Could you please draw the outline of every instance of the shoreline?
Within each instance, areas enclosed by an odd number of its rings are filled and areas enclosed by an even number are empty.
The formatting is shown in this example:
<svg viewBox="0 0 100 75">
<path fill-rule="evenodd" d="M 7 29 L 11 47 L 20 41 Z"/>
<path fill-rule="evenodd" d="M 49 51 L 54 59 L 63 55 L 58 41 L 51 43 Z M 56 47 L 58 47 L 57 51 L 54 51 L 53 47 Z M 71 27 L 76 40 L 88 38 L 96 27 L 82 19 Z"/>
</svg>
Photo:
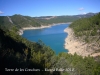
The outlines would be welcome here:
<svg viewBox="0 0 100 75">
<path fill-rule="evenodd" d="M 53 26 L 55 26 L 61 24 L 71 24 L 73 22 L 69 22 L 65 23 L 55 23 L 46 25 L 42 25 L 39 27 L 35 27 L 31 26 L 29 27 L 24 27 L 18 31 L 19 36 L 20 35 L 23 35 L 23 31 L 27 30 L 38 29 L 49 28 Z"/>
<path fill-rule="evenodd" d="M 23 32 L 25 30 L 37 29 L 49 28 L 52 26 L 42 26 L 40 27 L 26 27 L 22 28 Z"/>
<path fill-rule="evenodd" d="M 93 46 L 91 47 L 92 44 L 86 44 L 86 43 L 81 41 L 74 36 L 74 33 L 72 29 L 68 27 L 69 28 L 67 28 L 63 31 L 65 32 L 69 35 L 65 38 L 65 44 L 64 45 L 66 50 L 67 48 L 68 52 L 68 53 L 74 55 L 76 52 L 76 54 L 84 57 L 84 56 L 88 56 L 89 55 L 93 57 L 95 57 L 99 55 L 100 55 L 100 53 L 95 53 L 93 49 Z"/>
<path fill-rule="evenodd" d="M 32 27 L 34 26 L 28 27 L 24 27 L 21 29 L 26 30 L 37 29 L 50 28 L 51 26 L 55 26 L 61 24 L 71 24 L 73 22 L 70 22 L 66 23 L 55 23 L 46 25 L 42 25 L 39 27 Z"/>
</svg>

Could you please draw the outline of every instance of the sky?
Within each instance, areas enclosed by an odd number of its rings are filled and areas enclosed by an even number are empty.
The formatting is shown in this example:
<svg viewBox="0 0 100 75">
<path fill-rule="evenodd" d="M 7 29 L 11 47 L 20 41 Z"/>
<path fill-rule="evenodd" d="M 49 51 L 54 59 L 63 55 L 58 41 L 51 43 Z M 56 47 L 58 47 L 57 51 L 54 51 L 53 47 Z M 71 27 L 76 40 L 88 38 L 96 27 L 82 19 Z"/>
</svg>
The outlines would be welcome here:
<svg viewBox="0 0 100 75">
<path fill-rule="evenodd" d="M 95 13 L 100 12 L 100 0 L 0 0 L 0 16 L 13 16 L 11 15 L 18 14 L 28 16 L 34 17 L 45 16 L 53 16 L 68 15 L 72 15 L 85 14 L 91 12 Z"/>
</svg>

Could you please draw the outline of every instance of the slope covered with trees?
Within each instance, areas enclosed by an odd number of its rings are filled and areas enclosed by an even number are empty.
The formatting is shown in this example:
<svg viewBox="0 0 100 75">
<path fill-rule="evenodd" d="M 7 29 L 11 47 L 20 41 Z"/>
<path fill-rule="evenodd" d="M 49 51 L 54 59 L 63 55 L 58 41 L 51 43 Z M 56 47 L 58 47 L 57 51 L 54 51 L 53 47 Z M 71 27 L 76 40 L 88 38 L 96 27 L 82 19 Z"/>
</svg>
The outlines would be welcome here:
<svg viewBox="0 0 100 75">
<path fill-rule="evenodd" d="M 85 18 L 90 17 L 96 14 L 94 13 L 86 13 L 88 14 L 80 15 L 75 15 L 69 16 L 71 15 L 67 16 L 69 15 L 61 16 L 49 16 L 39 17 L 35 17 L 36 19 L 40 21 L 40 23 L 46 25 L 56 23 L 62 23 L 73 22 L 81 18 Z"/>
<path fill-rule="evenodd" d="M 58 16 L 50 19 L 44 18 L 40 19 L 42 18 L 37 19 L 42 23 L 40 24 L 44 24 L 47 25 L 45 24 L 49 25 L 47 24 L 59 23 L 63 23 L 72 22 L 80 18 L 76 16 Z"/>
<path fill-rule="evenodd" d="M 36 42 L 31 42 L 24 38 L 16 34 L 16 28 L 14 25 L 11 30 L 5 29 L 4 30 L 1 26 L 0 29 L 0 74 L 5 75 L 99 75 L 100 73 L 100 57 L 96 58 L 90 57 L 91 56 L 85 57 L 79 56 L 76 54 L 73 55 L 65 53 L 60 53 L 59 55 L 55 55 L 54 51 L 49 47 L 47 46 L 40 40 L 39 41 L 35 43 Z M 17 72 L 15 71 L 16 69 L 18 70 Z M 51 72 L 50 70 L 51 68 Z M 33 70 L 34 69 L 36 70 Z"/>
<path fill-rule="evenodd" d="M 20 36 L 15 34 L 15 30 L 12 29 L 12 31 L 6 30 L 6 31 L 1 29 L 0 27 L 0 74 L 7 75 L 12 75 L 10 74 L 17 75 L 21 75 L 25 74 L 27 75 L 28 73 L 28 71 L 27 71 L 23 73 L 22 71 L 18 71 L 17 74 L 15 71 L 11 72 L 7 72 L 5 69 L 5 68 L 12 69 L 17 69 L 15 68 L 21 69 L 19 68 L 26 69 L 24 68 L 28 69 L 26 68 L 33 69 L 31 68 L 38 69 L 43 69 L 44 71 L 44 68 L 49 68 L 50 66 L 50 62 L 51 58 L 48 58 L 54 55 L 53 49 L 52 51 L 51 48 L 50 48 L 46 46 L 40 41 L 36 43 L 35 42 L 31 42 L 25 39 Z M 32 74 L 31 72 L 30 74 Z"/>
<path fill-rule="evenodd" d="M 57 55 L 54 52 L 51 48 L 47 46 L 40 40 L 37 42 L 31 42 L 24 38 L 20 36 L 15 32 L 17 32 L 19 28 L 27 26 L 33 24 L 33 25 L 35 24 L 39 26 L 39 24 L 42 22 L 27 16 L 24 16 L 24 18 L 20 15 L 13 15 L 15 16 L 10 16 L 9 18 L 4 16 L 0 17 L 0 75 L 100 75 L 100 57 L 95 57 L 95 58 L 88 56 L 83 58 L 83 57 L 76 54 L 72 55 L 67 53 L 61 53 Z M 73 24 L 69 27 L 72 27 L 74 30 L 77 37 L 79 33 L 78 33 L 80 29 L 78 30 L 77 28 L 80 26 L 74 26 L 74 24 L 78 24 L 77 20 L 76 22 L 72 23 Z M 95 21 L 94 21 L 95 19 L 100 17 L 99 15 L 94 16 L 93 23 L 96 25 L 92 25 L 96 28 L 95 29 L 99 27 L 99 19 Z M 80 20 L 78 20 L 79 22 L 80 25 Z M 88 31 L 89 29 L 85 30 Z M 93 18 L 88 18 L 91 19 Z M 76 29 L 74 28 L 77 27 Z M 94 34 L 97 35 L 99 34 Z M 85 20 L 84 18 L 83 20 Z M 93 36 L 92 34 L 91 36 Z"/>
<path fill-rule="evenodd" d="M 24 27 L 32 27 L 30 26 L 36 27 L 41 26 L 41 24 L 33 18 L 28 16 L 16 15 L 12 15 L 14 16 L 0 16 L 0 26 L 5 27 L 9 29 L 13 26 L 15 25 L 18 29 L 20 29 Z"/>
<path fill-rule="evenodd" d="M 84 15 L 80 15 L 66 16 L 55 16 L 57 17 L 51 16 L 39 17 L 35 17 L 25 16 L 18 14 L 14 14 L 16 15 L 8 16 L 0 16 L 0 25 L 3 27 L 5 27 L 9 29 L 14 25 L 19 29 L 22 29 L 24 27 L 40 27 L 42 25 L 47 25 L 55 23 L 61 23 L 72 22 L 81 18 L 93 16 L 95 14 L 90 15 L 88 14 Z"/>
<path fill-rule="evenodd" d="M 17 15 L 12 15 L 14 16 L 10 16 L 10 17 L 15 25 L 17 25 L 21 27 L 21 28 L 24 27 L 28 27 L 32 26 L 36 27 L 41 26 L 36 20 L 35 22 L 35 19 L 31 17 L 27 16 Z"/>
<path fill-rule="evenodd" d="M 100 44 L 99 45 L 100 39 L 100 13 L 98 13 L 98 14 L 90 18 L 86 18 L 80 19 L 74 22 L 69 26 L 72 28 L 73 28 L 75 35 L 75 36 L 79 37 L 85 41 L 85 42 L 90 43 L 94 41 L 98 42 L 99 46 Z"/>
</svg>

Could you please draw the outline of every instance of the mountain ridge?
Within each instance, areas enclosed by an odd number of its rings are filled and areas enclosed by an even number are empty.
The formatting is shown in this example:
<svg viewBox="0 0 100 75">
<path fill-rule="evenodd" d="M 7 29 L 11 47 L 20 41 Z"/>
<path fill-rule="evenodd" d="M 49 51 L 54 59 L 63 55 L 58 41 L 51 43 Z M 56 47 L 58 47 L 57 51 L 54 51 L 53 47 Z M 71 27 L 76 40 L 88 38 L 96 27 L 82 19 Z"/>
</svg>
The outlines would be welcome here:
<svg viewBox="0 0 100 75">
<path fill-rule="evenodd" d="M 83 58 L 83 57 L 76 54 L 76 53 L 73 55 L 66 53 L 61 53 L 57 55 L 55 55 L 55 53 L 51 48 L 47 46 L 40 40 L 37 42 L 33 42 L 29 41 L 26 39 L 22 37 L 16 33 L 21 27 L 25 27 L 24 25 L 20 26 L 20 25 L 24 23 L 28 24 L 34 24 L 30 21 L 34 21 L 33 18 L 27 17 L 27 16 L 23 18 L 23 16 L 19 16 L 21 17 L 15 15 L 13 18 L 15 19 L 12 19 L 12 17 L 10 17 L 14 24 L 12 24 L 8 18 L 9 17 L 0 17 L 0 74 L 7 75 L 99 75 L 100 73 L 100 56 L 94 58 L 89 56 Z M 94 23 L 93 27 L 94 26 L 98 25 L 100 21 L 96 19 L 96 24 L 95 21 L 93 21 Z M 88 20 L 85 18 L 83 18 L 81 19 L 85 24 L 84 19 Z M 75 21 L 71 24 L 73 25 L 74 23 L 74 26 L 76 22 Z M 80 20 L 76 21 L 80 24 Z M 37 72 L 35 71 L 34 70 L 34 69 L 38 70 Z M 29 22 L 24 22 L 27 20 Z M 16 73 L 16 69 L 18 70 Z M 35 20 L 35 21 L 39 22 L 36 20 Z M 64 69 L 63 70 L 63 71 L 60 70 Z M 49 22 L 52 23 L 54 22 Z M 47 24 L 49 24 L 48 22 Z M 19 28 L 18 27 L 19 25 Z M 12 71 L 14 72 L 11 72 Z"/>
<path fill-rule="evenodd" d="M 72 22 L 77 20 L 81 18 L 86 18 L 87 16 L 87 18 L 91 16 L 93 16 L 93 12 L 92 15 L 87 14 L 83 15 L 79 15 L 69 16 L 49 16 L 35 17 L 25 16 L 18 14 L 16 14 L 12 16 L 0 16 L 0 25 L 3 26 L 10 28 L 9 26 L 15 25 L 18 29 L 20 29 L 24 27 L 32 27 L 30 26 L 35 27 L 40 27 L 42 25 L 47 25 L 55 23 L 61 23 Z"/>
</svg>

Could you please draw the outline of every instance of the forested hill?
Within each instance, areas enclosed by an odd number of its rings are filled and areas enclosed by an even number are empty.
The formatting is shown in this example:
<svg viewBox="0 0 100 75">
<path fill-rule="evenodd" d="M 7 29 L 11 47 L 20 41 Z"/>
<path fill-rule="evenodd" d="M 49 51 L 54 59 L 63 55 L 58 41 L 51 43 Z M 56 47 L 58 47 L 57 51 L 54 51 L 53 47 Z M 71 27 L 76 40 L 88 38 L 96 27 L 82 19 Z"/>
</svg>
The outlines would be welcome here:
<svg viewBox="0 0 100 75">
<path fill-rule="evenodd" d="M 93 13 L 91 14 L 89 13 L 84 15 L 80 15 L 66 16 L 51 16 L 39 17 L 35 17 L 25 16 L 18 14 L 16 14 L 12 16 L 0 16 L 0 25 L 1 27 L 5 27 L 9 29 L 10 28 L 13 26 L 15 26 L 19 29 L 23 28 L 24 27 L 29 27 L 33 26 L 34 27 L 38 27 L 42 25 L 47 25 L 55 23 L 61 23 L 72 22 L 78 19 L 92 16 L 95 14 Z"/>
<path fill-rule="evenodd" d="M 12 31 L 6 30 L 4 30 L 0 28 L 0 74 L 5 75 L 48 75 L 48 72 L 44 73 L 46 74 L 40 72 L 40 70 L 44 70 L 44 68 L 49 68 L 51 66 L 51 62 L 50 62 L 53 55 L 54 55 L 54 51 L 49 47 L 44 44 L 40 41 L 36 43 L 35 42 L 31 42 L 27 40 L 24 38 L 23 38 L 15 33 L 15 30 L 12 29 Z M 34 69 L 39 72 L 36 73 L 34 72 L 35 71 L 31 69 Z M 18 69 L 17 72 L 15 71 L 16 67 Z M 12 69 L 13 70 L 8 70 L 8 69 Z M 28 70 L 28 68 L 30 69 L 32 70 Z M 25 70 L 20 70 L 23 69 Z M 30 72 L 31 71 L 33 72 Z"/>
<path fill-rule="evenodd" d="M 87 57 L 78 56 L 77 54 L 72 55 L 67 53 L 61 53 L 57 55 L 56 56 L 54 52 L 50 47 L 46 46 L 40 39 L 38 42 L 31 42 L 26 39 L 22 37 L 17 34 L 16 35 L 17 28 L 15 27 L 22 27 L 19 25 L 23 24 L 24 21 L 28 21 L 30 24 L 32 19 L 34 22 L 35 23 L 39 23 L 39 21 L 37 20 L 26 16 L 26 18 L 24 17 L 26 19 L 23 19 L 23 16 L 19 15 L 21 17 L 18 17 L 18 15 L 13 15 L 15 16 L 5 17 L 0 17 L 0 75 L 100 75 L 100 58 L 99 56 L 94 58 L 89 56 Z M 15 17 L 16 17 L 16 19 L 12 19 Z M 16 22 L 15 20 L 17 20 L 17 24 Z M 3 26 L 1 25 L 5 25 L 5 27 Z M 6 27 L 10 27 L 10 31 L 9 28 Z M 28 23 L 26 22 L 25 22 L 26 24 Z M 11 28 L 10 26 L 11 24 Z M 27 19 L 29 20 L 26 20 Z M 97 25 L 98 27 L 98 24 Z"/>
<path fill-rule="evenodd" d="M 86 50 L 86 51 L 91 52 L 93 52 L 90 54 L 94 54 L 92 53 L 97 54 L 95 53 L 99 54 L 100 52 L 100 13 L 96 14 L 98 15 L 92 16 L 94 17 L 80 19 L 72 23 L 70 26 L 73 30 L 76 37 L 76 41 L 78 38 L 79 41 L 85 43 L 81 45 L 84 45 L 82 46 L 87 45 L 85 46 Z"/>
<path fill-rule="evenodd" d="M 70 54 L 65 53 L 61 53 L 57 55 L 56 56 L 54 52 L 50 47 L 46 46 L 40 39 L 38 42 L 31 42 L 24 38 L 23 38 L 17 34 L 16 35 L 17 28 L 14 26 L 13 25 L 10 30 L 6 28 L 0 27 L 0 75 L 100 75 L 100 57 L 96 57 L 94 58 L 89 56 L 87 57 L 78 56 L 77 54 L 72 55 Z M 12 26 L 13 24 L 14 22 L 11 20 Z M 10 23 L 6 23 L 7 26 Z"/>
<path fill-rule="evenodd" d="M 31 42 L 20 36 L 15 33 L 15 30 L 12 29 L 12 31 L 6 30 L 4 30 L 0 28 L 0 74 L 5 75 L 76 75 L 99 75 L 100 73 L 100 57 L 92 58 L 94 57 L 85 57 L 79 56 L 76 54 L 73 55 L 65 53 L 60 53 L 59 55 L 55 55 L 54 51 L 49 47 L 47 46 L 40 40 L 36 43 L 35 42 Z"/>
<path fill-rule="evenodd" d="M 58 16 L 47 16 L 35 17 L 33 17 L 41 22 L 41 24 L 49 24 L 56 23 L 60 23 L 73 22 L 81 18 L 87 18 L 92 16 L 96 14 L 97 13 L 88 13 L 86 14 L 77 15 L 73 15 L 69 16 L 71 15 Z"/>
<path fill-rule="evenodd" d="M 97 39 L 97 41 L 100 40 L 100 13 L 98 13 L 98 14 L 92 17 L 88 18 L 83 18 L 76 21 L 71 24 L 70 27 L 73 28 L 74 32 L 77 37 L 84 37 L 84 38 L 86 42 L 90 42 L 91 40 L 90 38 L 94 38 L 95 39 L 91 39 L 96 41 Z M 87 39 L 87 37 L 88 37 L 88 38 Z"/>
<path fill-rule="evenodd" d="M 15 26 L 20 29 L 20 28 L 33 26 L 36 27 L 41 26 L 41 24 L 33 18 L 28 16 L 16 15 L 12 15 L 14 16 L 0 16 L 0 26 L 10 28 L 11 26 Z"/>
</svg>

